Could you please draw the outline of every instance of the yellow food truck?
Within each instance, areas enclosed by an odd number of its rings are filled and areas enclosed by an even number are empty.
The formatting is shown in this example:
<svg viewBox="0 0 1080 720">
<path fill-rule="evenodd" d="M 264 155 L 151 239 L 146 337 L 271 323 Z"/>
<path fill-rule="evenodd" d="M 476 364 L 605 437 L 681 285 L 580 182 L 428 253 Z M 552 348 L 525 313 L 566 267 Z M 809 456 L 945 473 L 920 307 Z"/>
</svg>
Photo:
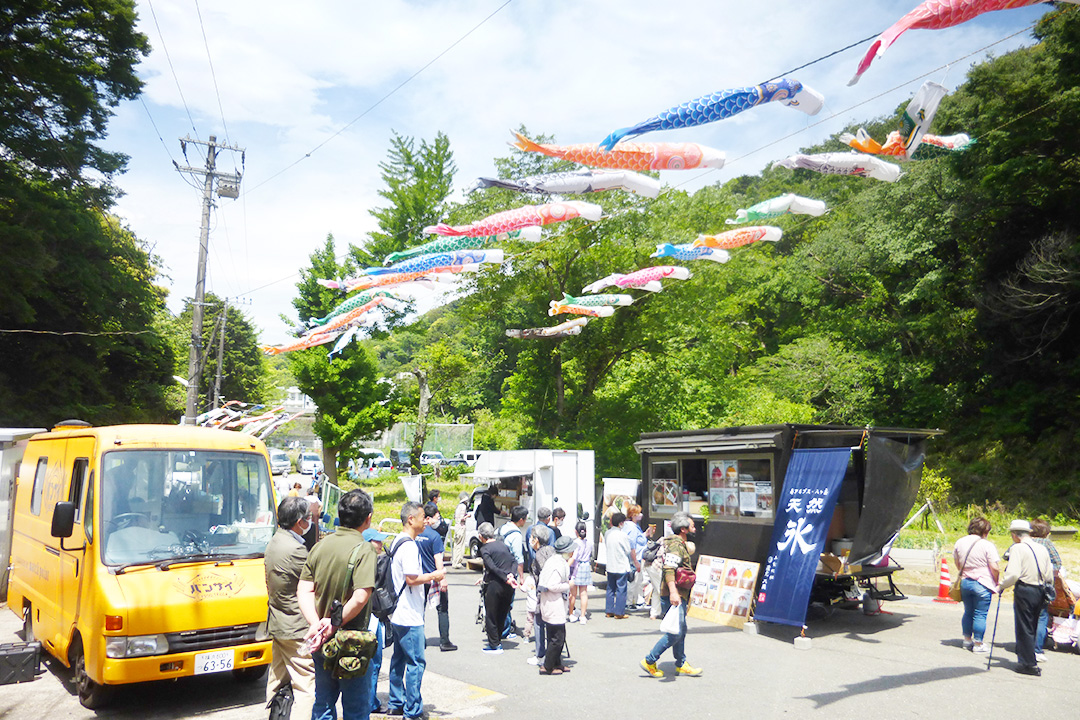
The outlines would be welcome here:
<svg viewBox="0 0 1080 720">
<path fill-rule="evenodd" d="M 275 528 L 275 502 L 267 451 L 261 440 L 236 432 L 179 426 L 147 425 L 92 427 L 79 421 L 68 421 L 29 439 L 18 474 L 14 515 L 8 607 L 23 618 L 25 640 L 39 640 L 45 650 L 74 671 L 80 702 L 89 709 L 106 705 L 117 685 L 231 670 L 240 681 L 261 678 L 271 657 L 262 553 Z"/>
</svg>

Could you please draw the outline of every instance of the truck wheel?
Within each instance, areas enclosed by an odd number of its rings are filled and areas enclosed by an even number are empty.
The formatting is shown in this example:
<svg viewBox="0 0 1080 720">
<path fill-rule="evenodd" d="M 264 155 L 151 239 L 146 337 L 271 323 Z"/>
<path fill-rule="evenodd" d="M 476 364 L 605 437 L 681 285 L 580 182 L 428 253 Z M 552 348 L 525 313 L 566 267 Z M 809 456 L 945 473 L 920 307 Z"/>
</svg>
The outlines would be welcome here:
<svg viewBox="0 0 1080 720">
<path fill-rule="evenodd" d="M 73 643 L 71 652 L 72 664 L 76 688 L 80 703 L 88 709 L 95 709 L 103 707 L 112 701 L 115 689 L 113 687 L 99 684 L 90 679 L 86 672 L 85 659 L 81 638 L 76 638 Z"/>
<path fill-rule="evenodd" d="M 268 666 L 266 665 L 259 665 L 250 667 L 238 668 L 231 670 L 235 680 L 242 683 L 252 683 L 264 677 Z"/>
<path fill-rule="evenodd" d="M 473 538 L 470 543 L 470 557 L 475 559 L 480 557 L 480 551 L 481 543 L 478 538 Z"/>
<path fill-rule="evenodd" d="M 28 604 L 24 607 L 23 618 L 23 630 L 22 634 L 24 642 L 34 642 L 36 639 L 34 634 L 32 616 L 32 606 Z"/>
</svg>

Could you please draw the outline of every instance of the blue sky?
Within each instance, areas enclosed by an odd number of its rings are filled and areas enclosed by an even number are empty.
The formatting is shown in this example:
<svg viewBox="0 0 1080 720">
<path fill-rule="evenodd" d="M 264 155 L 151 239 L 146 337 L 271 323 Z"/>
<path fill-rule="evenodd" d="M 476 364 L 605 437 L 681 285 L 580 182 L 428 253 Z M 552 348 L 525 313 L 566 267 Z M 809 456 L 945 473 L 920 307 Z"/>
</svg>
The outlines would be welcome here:
<svg viewBox="0 0 1080 720">
<path fill-rule="evenodd" d="M 507 155 L 511 129 L 523 124 L 562 143 L 597 142 L 614 129 L 633 124 L 681 102 L 715 91 L 758 83 L 884 30 L 918 3 L 907 0 L 817 0 L 812 3 L 605 0 L 466 0 L 455 2 L 358 2 L 314 0 L 304 5 L 243 0 L 195 5 L 195 0 L 138 0 L 139 24 L 154 49 L 139 68 L 146 85 L 142 100 L 121 104 L 111 124 L 107 147 L 130 155 L 129 171 L 117 182 L 125 193 L 115 211 L 164 261 L 172 310 L 194 293 L 202 194 L 173 169 L 172 162 L 202 166 L 205 150 L 191 145 L 185 161 L 177 138 L 216 136 L 247 149 L 240 199 L 219 199 L 212 216 L 207 288 L 220 295 L 247 298 L 245 309 L 269 344 L 285 340 L 287 327 L 277 316 L 291 314 L 297 272 L 331 232 L 342 254 L 349 243 L 362 244 L 375 225 L 368 211 L 381 204 L 378 163 L 384 159 L 392 132 L 430 140 L 439 130 L 447 134 L 456 158 L 458 194 L 478 176 L 494 174 L 493 158 Z M 814 118 L 778 105 L 762 106 L 717 124 L 645 135 L 642 140 L 701 143 L 726 152 L 730 163 L 719 171 L 663 172 L 661 182 L 691 189 L 758 172 L 769 163 L 838 133 L 845 125 L 889 113 L 929 78 L 953 89 L 988 45 L 996 56 L 1033 41 L 1026 29 L 1051 7 L 1042 5 L 988 14 L 958 27 L 937 31 L 909 31 L 852 87 L 846 86 L 869 42 L 789 75 L 825 95 L 826 107 Z M 372 110 L 380 99 L 445 51 L 443 55 Z M 224 170 L 240 166 L 227 152 L 218 162 Z M 604 205 L 602 195 L 586 199 Z"/>
</svg>

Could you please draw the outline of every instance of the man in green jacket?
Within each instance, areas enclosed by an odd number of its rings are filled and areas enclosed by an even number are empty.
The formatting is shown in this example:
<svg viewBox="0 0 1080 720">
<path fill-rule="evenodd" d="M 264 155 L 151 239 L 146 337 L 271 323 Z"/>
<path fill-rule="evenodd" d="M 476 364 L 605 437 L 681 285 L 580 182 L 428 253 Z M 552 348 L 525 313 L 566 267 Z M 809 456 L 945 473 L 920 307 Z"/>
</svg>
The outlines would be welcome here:
<svg viewBox="0 0 1080 720">
<path fill-rule="evenodd" d="M 300 650 L 309 626 L 300 609 L 297 597 L 297 589 L 302 569 L 308 556 L 303 537 L 310 523 L 308 502 L 304 498 L 292 496 L 283 498 L 277 509 L 278 528 L 266 547 L 264 559 L 266 582 L 268 593 L 268 630 L 272 640 L 272 656 L 267 685 L 268 703 L 285 683 L 291 684 L 294 699 L 293 712 L 297 718 L 309 718 L 314 701 L 315 683 L 314 663 L 310 655 L 301 656 Z"/>
</svg>

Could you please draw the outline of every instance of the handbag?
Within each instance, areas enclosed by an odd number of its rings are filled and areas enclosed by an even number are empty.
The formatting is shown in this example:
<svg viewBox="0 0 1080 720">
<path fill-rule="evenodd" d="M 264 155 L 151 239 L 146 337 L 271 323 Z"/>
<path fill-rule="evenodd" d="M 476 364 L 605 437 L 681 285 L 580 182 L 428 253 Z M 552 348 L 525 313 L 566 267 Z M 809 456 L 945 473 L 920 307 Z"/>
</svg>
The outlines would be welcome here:
<svg viewBox="0 0 1080 720">
<path fill-rule="evenodd" d="M 1034 552 L 1033 548 L 1029 547 L 1035 560 L 1037 570 L 1039 577 L 1042 593 L 1042 605 L 1046 607 L 1053 603 L 1057 595 L 1055 585 L 1053 579 L 1048 582 L 1042 580 L 1041 568 L 1039 566 L 1037 556 Z"/>
<path fill-rule="evenodd" d="M 948 591 L 948 597 L 956 602 L 961 602 L 962 598 L 962 588 L 963 572 L 966 565 L 966 561 L 970 556 L 970 554 L 974 547 L 979 541 L 977 540 L 970 548 L 959 568 L 957 578 L 952 583 Z"/>
<path fill-rule="evenodd" d="M 369 630 L 358 630 L 339 628 L 335 633 L 322 647 L 324 669 L 332 673 L 335 679 L 349 679 L 361 676 L 367 672 L 370 662 L 377 650 L 377 634 Z M 362 545 L 358 544 L 351 555 L 341 594 L 346 595 L 355 568 Z"/>
<path fill-rule="evenodd" d="M 690 590 L 696 583 L 696 573 L 688 568 L 680 567 L 675 570 L 675 584 L 678 589 L 683 590 Z"/>
<path fill-rule="evenodd" d="M 291 710 L 294 703 L 294 697 L 291 684 L 287 682 L 278 688 L 274 695 L 267 704 L 269 711 L 269 720 L 290 720 Z"/>
</svg>

